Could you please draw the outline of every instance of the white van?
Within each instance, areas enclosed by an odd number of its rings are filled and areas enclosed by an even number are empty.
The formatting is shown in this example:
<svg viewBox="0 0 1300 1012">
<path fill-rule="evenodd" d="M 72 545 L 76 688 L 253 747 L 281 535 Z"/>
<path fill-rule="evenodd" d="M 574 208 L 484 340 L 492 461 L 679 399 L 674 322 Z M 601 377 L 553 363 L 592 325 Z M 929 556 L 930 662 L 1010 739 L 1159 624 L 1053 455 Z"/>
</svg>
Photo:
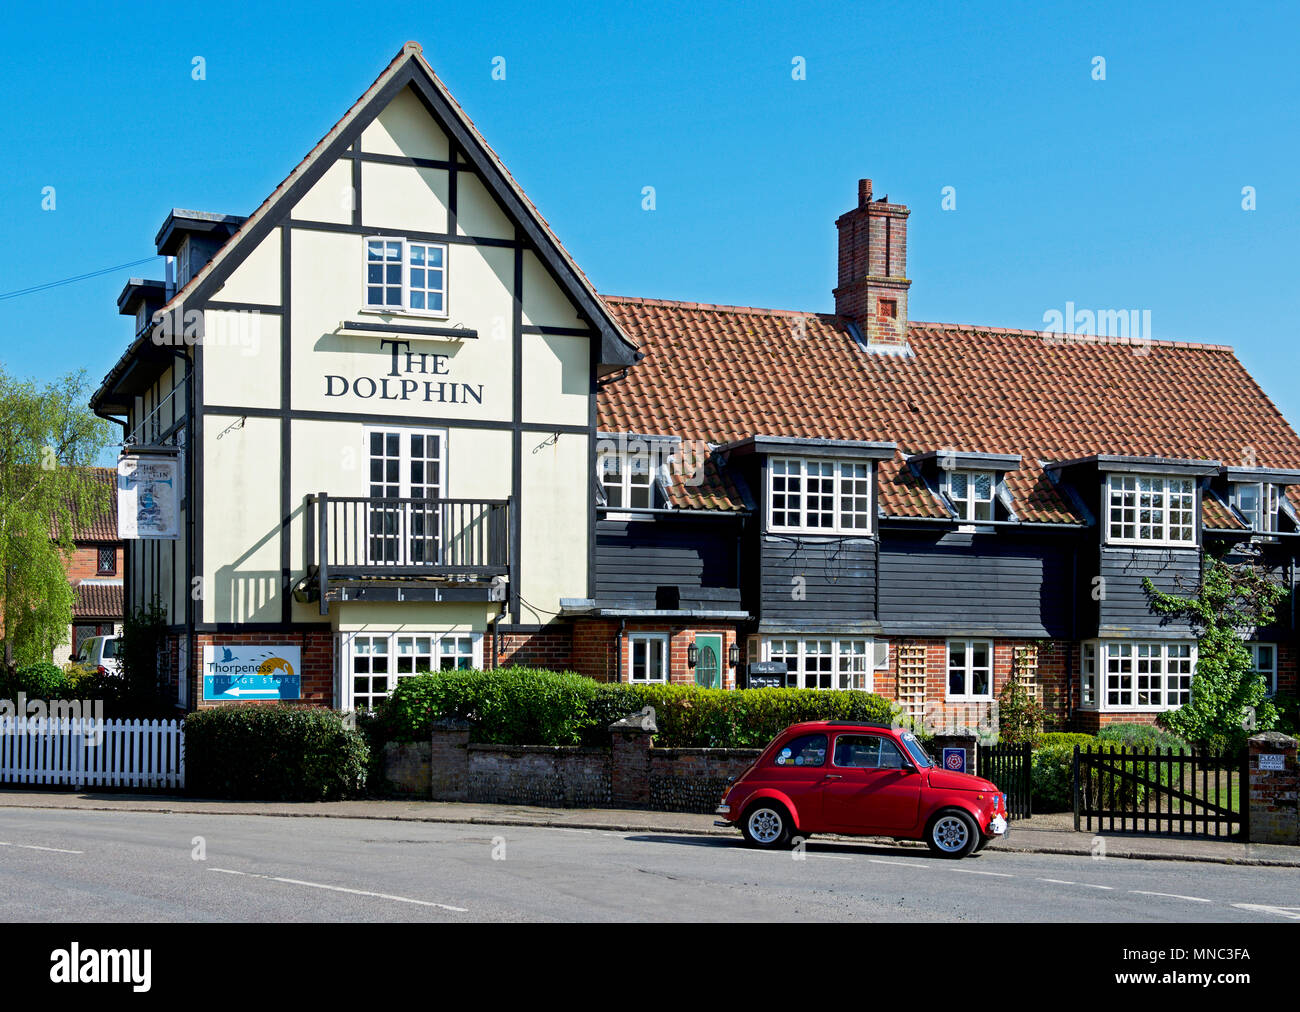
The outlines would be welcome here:
<svg viewBox="0 0 1300 1012">
<path fill-rule="evenodd" d="M 118 637 L 110 635 L 88 637 L 83 641 L 79 652 L 75 659 L 77 663 L 104 670 L 108 674 L 121 675 L 121 663 L 117 653 Z"/>
</svg>

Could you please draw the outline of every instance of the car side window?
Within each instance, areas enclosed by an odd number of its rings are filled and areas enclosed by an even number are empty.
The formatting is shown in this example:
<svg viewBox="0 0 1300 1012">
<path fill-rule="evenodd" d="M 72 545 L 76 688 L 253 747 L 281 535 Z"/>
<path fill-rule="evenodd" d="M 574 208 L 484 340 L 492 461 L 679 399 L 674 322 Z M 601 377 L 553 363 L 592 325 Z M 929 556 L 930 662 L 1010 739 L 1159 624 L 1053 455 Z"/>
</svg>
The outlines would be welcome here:
<svg viewBox="0 0 1300 1012">
<path fill-rule="evenodd" d="M 834 756 L 834 765 L 842 767 L 874 769 L 901 769 L 905 764 L 902 754 L 893 741 L 875 735 L 840 735 L 836 741 Z"/>
<path fill-rule="evenodd" d="M 773 760 L 775 765 L 783 767 L 820 767 L 824 765 L 827 751 L 827 736 L 823 734 L 807 734 L 790 740 L 778 750 Z"/>
</svg>

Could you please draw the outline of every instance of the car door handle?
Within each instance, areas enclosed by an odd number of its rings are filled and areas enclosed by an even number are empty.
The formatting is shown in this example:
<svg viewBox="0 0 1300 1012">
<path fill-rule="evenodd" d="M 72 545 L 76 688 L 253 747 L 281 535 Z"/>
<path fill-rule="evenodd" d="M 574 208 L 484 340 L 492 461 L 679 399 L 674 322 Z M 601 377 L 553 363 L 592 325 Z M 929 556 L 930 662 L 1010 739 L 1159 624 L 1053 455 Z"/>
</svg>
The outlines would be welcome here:
<svg viewBox="0 0 1300 1012">
<path fill-rule="evenodd" d="M 840 775 L 828 774 L 824 776 L 824 780 L 840 780 L 844 778 Z"/>
</svg>

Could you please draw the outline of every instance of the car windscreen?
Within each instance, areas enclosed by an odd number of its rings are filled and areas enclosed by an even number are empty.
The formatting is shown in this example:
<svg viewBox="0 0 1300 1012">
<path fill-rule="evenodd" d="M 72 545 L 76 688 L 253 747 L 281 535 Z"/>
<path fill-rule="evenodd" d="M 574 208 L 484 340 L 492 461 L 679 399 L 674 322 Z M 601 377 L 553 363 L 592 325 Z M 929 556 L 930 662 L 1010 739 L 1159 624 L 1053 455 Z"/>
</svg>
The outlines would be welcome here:
<svg viewBox="0 0 1300 1012">
<path fill-rule="evenodd" d="M 926 768 L 936 765 L 912 732 L 903 732 L 900 737 L 909 754 L 920 768 Z"/>
</svg>

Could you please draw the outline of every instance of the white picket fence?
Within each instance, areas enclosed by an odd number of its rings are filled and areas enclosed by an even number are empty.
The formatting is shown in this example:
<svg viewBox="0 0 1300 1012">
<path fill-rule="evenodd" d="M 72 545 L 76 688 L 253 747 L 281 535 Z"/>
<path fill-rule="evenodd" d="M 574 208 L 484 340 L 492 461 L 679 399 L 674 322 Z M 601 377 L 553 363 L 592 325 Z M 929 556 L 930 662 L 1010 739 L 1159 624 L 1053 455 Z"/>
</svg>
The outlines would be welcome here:
<svg viewBox="0 0 1300 1012">
<path fill-rule="evenodd" d="M 184 788 L 184 733 L 178 721 L 97 721 L 85 719 L 0 716 L 0 783 L 66 785 L 78 788 L 97 786 L 155 788 Z"/>
</svg>

